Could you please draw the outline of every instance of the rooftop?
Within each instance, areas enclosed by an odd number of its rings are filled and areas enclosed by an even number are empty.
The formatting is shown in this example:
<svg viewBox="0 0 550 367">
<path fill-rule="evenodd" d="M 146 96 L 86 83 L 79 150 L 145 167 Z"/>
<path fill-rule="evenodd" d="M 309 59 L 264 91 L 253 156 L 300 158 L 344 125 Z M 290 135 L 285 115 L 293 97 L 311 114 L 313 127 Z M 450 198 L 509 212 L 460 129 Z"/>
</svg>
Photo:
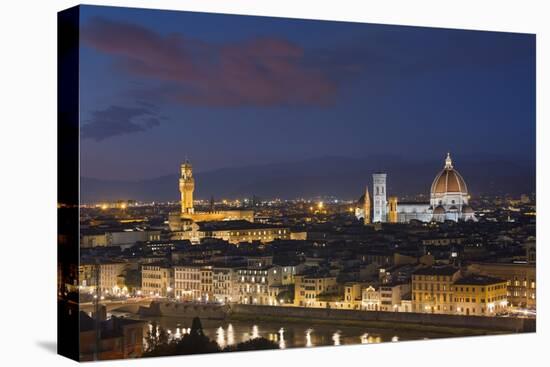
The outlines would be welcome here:
<svg viewBox="0 0 550 367">
<path fill-rule="evenodd" d="M 459 271 L 459 269 L 455 267 L 451 266 L 431 266 L 433 267 L 429 267 L 418 269 L 412 274 L 417 275 L 440 275 L 447 276 L 452 275 Z"/>
<path fill-rule="evenodd" d="M 453 284 L 458 285 L 488 285 L 501 283 L 506 282 L 505 280 L 493 277 L 480 275 L 469 275 L 458 280 Z"/>
<path fill-rule="evenodd" d="M 233 220 L 231 221 L 213 221 L 197 222 L 200 231 L 212 231 L 235 230 L 244 230 L 251 229 L 249 230 L 260 229 L 286 228 L 278 225 L 265 224 L 261 223 L 255 223 L 244 220 Z"/>
</svg>

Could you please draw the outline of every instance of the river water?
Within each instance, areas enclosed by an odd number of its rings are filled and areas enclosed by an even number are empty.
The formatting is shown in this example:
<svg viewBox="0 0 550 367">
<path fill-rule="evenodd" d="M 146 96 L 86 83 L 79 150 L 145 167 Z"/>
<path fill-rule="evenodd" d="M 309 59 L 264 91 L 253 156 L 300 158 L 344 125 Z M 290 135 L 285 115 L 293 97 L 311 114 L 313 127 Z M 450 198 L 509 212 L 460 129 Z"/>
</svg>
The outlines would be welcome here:
<svg viewBox="0 0 550 367">
<path fill-rule="evenodd" d="M 419 332 L 404 330 L 377 329 L 357 326 L 342 326 L 323 324 L 317 324 L 306 321 L 302 322 L 261 322 L 217 320 L 201 320 L 204 333 L 212 340 L 216 341 L 221 348 L 247 341 L 253 338 L 262 337 L 276 342 L 281 349 L 297 347 L 309 347 L 335 345 L 368 344 L 448 337 L 452 335 Z M 168 331 L 172 338 L 179 338 L 189 331 L 192 320 L 188 318 L 166 317 L 146 317 L 149 324 L 146 329 L 150 328 L 151 322 L 155 322 Z"/>
</svg>

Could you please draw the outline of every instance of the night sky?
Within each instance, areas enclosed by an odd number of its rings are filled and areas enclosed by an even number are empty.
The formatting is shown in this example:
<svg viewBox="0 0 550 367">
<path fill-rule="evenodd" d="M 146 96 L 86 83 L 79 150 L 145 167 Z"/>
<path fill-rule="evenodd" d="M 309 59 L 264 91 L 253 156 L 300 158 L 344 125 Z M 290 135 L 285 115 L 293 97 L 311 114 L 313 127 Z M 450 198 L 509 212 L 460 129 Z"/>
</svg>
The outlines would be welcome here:
<svg viewBox="0 0 550 367">
<path fill-rule="evenodd" d="M 414 160 L 439 159 L 449 150 L 456 156 L 487 156 L 535 162 L 535 35 L 256 17 L 83 6 L 81 10 L 81 176 L 105 179 L 141 179 L 176 173 L 180 163 L 188 156 L 198 172 L 221 168 L 295 161 L 326 156 L 366 158 L 388 154 Z"/>
</svg>

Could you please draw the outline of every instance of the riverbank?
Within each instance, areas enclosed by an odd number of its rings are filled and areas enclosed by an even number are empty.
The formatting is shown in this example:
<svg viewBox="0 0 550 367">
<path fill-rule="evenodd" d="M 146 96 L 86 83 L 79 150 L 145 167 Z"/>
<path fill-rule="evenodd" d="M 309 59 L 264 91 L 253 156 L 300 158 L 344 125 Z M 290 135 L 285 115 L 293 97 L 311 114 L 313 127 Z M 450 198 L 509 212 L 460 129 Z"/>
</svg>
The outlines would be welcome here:
<svg viewBox="0 0 550 367">
<path fill-rule="evenodd" d="M 263 315 L 241 314 L 233 313 L 228 316 L 227 321 L 250 322 L 254 322 L 258 323 L 265 322 L 277 322 L 287 324 L 289 323 L 302 324 L 306 321 L 309 323 L 316 325 L 355 327 L 393 331 L 397 333 L 402 332 L 420 333 L 424 335 L 428 338 L 440 337 L 498 335 L 510 333 L 509 331 L 489 330 L 477 328 L 464 328 L 444 326 L 407 323 L 401 323 L 378 321 L 350 320 L 340 320 L 320 318 L 309 318 L 289 317 L 273 316 L 262 314 Z"/>
<path fill-rule="evenodd" d="M 439 314 L 368 311 L 337 309 L 329 309 L 294 307 L 282 307 L 238 304 L 230 306 L 229 318 L 244 318 L 252 320 L 262 318 L 273 320 L 296 320 L 305 321 L 316 320 L 320 322 L 326 322 L 340 324 L 367 325 L 375 325 L 386 328 L 418 330 L 442 330 L 444 334 L 450 332 L 454 334 L 461 335 L 466 332 L 472 335 L 482 335 L 527 332 L 536 332 L 536 320 L 532 319 L 474 316 L 462 316 Z"/>
</svg>

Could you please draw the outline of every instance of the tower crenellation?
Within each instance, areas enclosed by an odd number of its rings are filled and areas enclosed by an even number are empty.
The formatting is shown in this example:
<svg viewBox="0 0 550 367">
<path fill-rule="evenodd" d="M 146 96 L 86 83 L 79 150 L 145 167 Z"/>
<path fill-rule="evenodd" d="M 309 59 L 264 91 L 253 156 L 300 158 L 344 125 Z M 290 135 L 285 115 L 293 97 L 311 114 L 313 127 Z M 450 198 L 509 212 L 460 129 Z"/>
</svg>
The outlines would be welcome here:
<svg viewBox="0 0 550 367">
<path fill-rule="evenodd" d="M 195 186 L 195 182 L 193 176 L 192 165 L 186 160 L 181 166 L 181 172 L 179 182 L 179 187 L 181 195 L 181 214 L 194 214 L 193 194 Z"/>
</svg>

